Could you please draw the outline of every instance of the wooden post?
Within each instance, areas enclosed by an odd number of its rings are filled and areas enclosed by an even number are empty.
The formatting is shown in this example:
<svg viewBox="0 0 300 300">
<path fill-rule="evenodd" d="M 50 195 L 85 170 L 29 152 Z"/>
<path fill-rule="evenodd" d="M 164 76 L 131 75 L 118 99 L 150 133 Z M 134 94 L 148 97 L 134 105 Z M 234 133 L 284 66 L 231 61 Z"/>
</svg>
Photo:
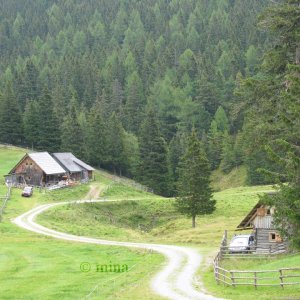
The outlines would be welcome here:
<svg viewBox="0 0 300 300">
<path fill-rule="evenodd" d="M 254 272 L 254 284 L 256 290 L 257 288 L 257 274 L 258 273 Z"/>
<path fill-rule="evenodd" d="M 284 289 L 283 278 L 283 276 L 282 269 L 279 270 L 280 274 L 280 279 L 281 283 L 280 284 L 282 289 Z"/>
<path fill-rule="evenodd" d="M 219 269 L 220 268 L 216 267 L 216 272 L 217 284 L 219 285 L 220 284 L 219 277 Z"/>
<path fill-rule="evenodd" d="M 232 271 L 230 271 L 231 276 L 232 286 L 235 287 L 235 283 L 234 272 Z"/>
</svg>

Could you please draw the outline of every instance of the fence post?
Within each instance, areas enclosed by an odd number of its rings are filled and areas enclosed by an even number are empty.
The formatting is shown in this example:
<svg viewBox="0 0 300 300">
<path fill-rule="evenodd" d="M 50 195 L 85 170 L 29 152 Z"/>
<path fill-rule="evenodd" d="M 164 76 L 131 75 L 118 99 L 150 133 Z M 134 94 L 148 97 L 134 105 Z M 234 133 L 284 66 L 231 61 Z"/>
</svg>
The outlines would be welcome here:
<svg viewBox="0 0 300 300">
<path fill-rule="evenodd" d="M 280 284 L 282 289 L 284 289 L 283 276 L 282 269 L 279 269 L 280 275 L 280 279 L 281 283 Z"/>
<path fill-rule="evenodd" d="M 230 271 L 231 276 L 232 286 L 235 287 L 235 283 L 234 272 L 232 271 Z"/>
<path fill-rule="evenodd" d="M 254 284 L 256 290 L 257 288 L 257 274 L 258 273 L 254 272 Z"/>
</svg>

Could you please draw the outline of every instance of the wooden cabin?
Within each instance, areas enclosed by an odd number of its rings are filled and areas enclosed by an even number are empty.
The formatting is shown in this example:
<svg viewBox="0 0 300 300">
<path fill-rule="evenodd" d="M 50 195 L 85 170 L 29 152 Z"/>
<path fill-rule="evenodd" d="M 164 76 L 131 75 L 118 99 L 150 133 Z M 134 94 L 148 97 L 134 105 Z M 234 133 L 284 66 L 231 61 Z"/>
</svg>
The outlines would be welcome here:
<svg viewBox="0 0 300 300">
<path fill-rule="evenodd" d="M 47 152 L 42 152 L 38 153 L 27 153 L 9 173 L 5 178 L 6 183 L 15 186 L 31 185 L 32 186 L 45 186 L 53 184 L 59 182 L 66 173 L 65 169 L 61 167 L 59 163 Z"/>
<path fill-rule="evenodd" d="M 68 178 L 72 180 L 77 181 L 88 180 L 93 178 L 93 173 L 95 169 L 74 156 L 72 153 L 54 153 L 52 154 L 55 160 L 66 170 Z"/>
<path fill-rule="evenodd" d="M 246 230 L 252 229 L 255 237 L 256 252 L 261 253 L 280 253 L 286 251 L 288 245 L 286 241 L 283 241 L 279 233 L 275 228 L 273 224 L 273 218 L 275 211 L 275 207 L 270 206 L 259 202 L 253 208 L 237 227 L 237 230 Z"/>
</svg>

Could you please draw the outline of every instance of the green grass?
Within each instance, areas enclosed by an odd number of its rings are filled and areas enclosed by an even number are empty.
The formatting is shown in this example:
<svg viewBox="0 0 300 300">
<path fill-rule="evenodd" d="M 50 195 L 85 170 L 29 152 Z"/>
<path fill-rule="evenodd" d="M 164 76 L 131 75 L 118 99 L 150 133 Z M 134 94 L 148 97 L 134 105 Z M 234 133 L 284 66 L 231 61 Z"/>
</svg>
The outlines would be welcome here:
<svg viewBox="0 0 300 300">
<path fill-rule="evenodd" d="M 271 190 L 271 187 L 265 186 L 260 187 L 251 187 L 230 189 L 221 192 L 215 193 L 214 197 L 217 201 L 217 210 L 211 215 L 197 217 L 197 229 L 191 229 L 191 219 L 181 215 L 174 208 L 174 199 L 169 199 L 161 198 L 149 199 L 149 194 L 143 193 L 134 201 L 111 202 L 61 206 L 50 210 L 39 216 L 39 221 L 44 224 L 58 230 L 67 231 L 74 234 L 89 235 L 96 237 L 107 237 L 117 240 L 124 240 L 131 241 L 135 240 L 159 243 L 168 243 L 185 244 L 204 247 L 217 247 L 226 228 L 231 234 L 242 219 L 257 202 L 259 193 Z M 116 190 L 125 188 L 117 186 Z M 117 195 L 114 190 L 113 195 Z"/>
<path fill-rule="evenodd" d="M 218 170 L 213 171 L 211 179 L 212 181 L 212 186 L 215 191 L 221 191 L 230 188 L 245 186 L 247 185 L 247 171 L 246 166 L 240 166 L 238 167 L 233 169 L 230 173 L 226 174 L 219 168 Z"/>
<path fill-rule="evenodd" d="M 0 299 L 82 299 L 95 288 L 92 299 L 161 299 L 150 291 L 149 281 L 164 260 L 161 255 L 138 250 L 115 247 L 88 245 L 57 240 L 22 230 L 10 222 L 11 219 L 39 204 L 60 201 L 78 200 L 85 197 L 89 188 L 88 184 L 72 188 L 49 192 L 36 190 L 31 198 L 21 198 L 21 190 L 13 189 L 12 196 L 4 213 L 4 222 L 0 224 L 1 247 L 0 258 Z M 120 202 L 58 206 L 39 216 L 38 221 L 50 227 L 75 234 L 125 241 L 143 241 L 193 246 L 199 249 L 207 259 L 198 274 L 203 278 L 205 289 L 217 296 L 229 299 L 272 299 L 277 297 L 283 299 L 296 299 L 300 293 L 299 288 L 288 287 L 282 292 L 280 288 L 264 287 L 256 291 L 250 287 L 233 288 L 216 285 L 211 266 L 211 260 L 216 252 L 225 228 L 232 234 L 236 227 L 258 200 L 258 194 L 272 190 L 270 186 L 224 188 L 238 185 L 239 179 L 243 181 L 243 169 L 238 169 L 233 177 L 232 182 L 228 179 L 220 182 L 218 189 L 223 191 L 214 193 L 218 208 L 212 215 L 197 217 L 197 229 L 191 229 L 191 219 L 178 214 L 174 209 L 173 199 L 166 199 L 134 188 L 134 182 L 127 180 L 113 181 L 114 177 L 104 172 L 96 172 L 96 181 L 92 183 L 101 192 L 104 199 L 124 199 Z M 299 256 L 283 257 L 277 260 L 246 261 L 236 260 L 228 261 L 223 265 L 231 269 L 248 268 L 260 270 L 300 265 Z M 0 148 L 0 168 L 1 176 L 7 173 L 24 154 L 25 150 L 14 148 Z M 109 264 L 110 262 L 127 264 L 131 270 L 126 274 L 104 273 L 96 272 L 96 264 Z M 91 272 L 85 273 L 80 271 L 80 262 L 89 262 L 92 267 Z M 6 192 L 6 187 L 0 184 L 0 194 Z"/>
<path fill-rule="evenodd" d="M 242 286 L 236 287 L 224 286 L 223 284 L 217 285 L 214 277 L 212 265 L 207 269 L 203 278 L 205 287 L 216 296 L 221 297 L 226 299 L 241 300 L 247 299 L 252 300 L 260 299 L 264 300 L 273 299 L 299 299 L 300 291 L 300 286 L 285 286 L 283 291 L 280 286 L 269 287 L 263 286 L 256 289 L 252 286 Z M 269 270 L 278 270 L 281 268 L 285 268 L 300 267 L 300 254 L 296 255 L 284 255 L 280 256 L 275 259 L 254 259 L 250 260 L 242 259 L 227 259 L 222 262 L 222 267 L 228 270 L 254 270 L 258 271 Z M 267 277 L 274 279 L 258 281 L 261 283 L 279 284 L 279 272 L 277 273 L 268 273 L 258 274 L 259 278 Z M 284 275 L 300 275 L 300 271 L 289 271 Z M 299 282 L 299 277 L 297 278 L 290 278 L 288 282 Z M 249 279 L 241 279 L 237 282 L 249 282 Z M 238 276 L 253 276 L 253 273 L 243 275 L 239 274 Z"/>
<path fill-rule="evenodd" d="M 140 285 L 144 284 L 145 290 L 151 295 L 146 286 L 149 279 L 163 259 L 158 254 L 128 249 L 121 247 L 112 247 L 80 244 L 56 241 L 50 238 L 38 236 L 15 228 L 9 231 L 10 235 L 1 233 L 0 274 L 0 291 L 1 299 L 80 299 L 89 294 L 95 286 L 100 285 L 94 296 L 99 299 L 117 298 L 123 288 L 126 297 L 120 299 L 140 299 L 132 296 L 136 293 L 140 293 Z M 128 273 L 105 273 L 97 272 L 96 264 L 127 264 L 129 268 Z M 81 272 L 80 267 L 81 262 L 89 262 L 92 268 L 90 272 L 86 273 Z M 131 286 L 130 290 L 125 290 L 125 286 Z"/>
<path fill-rule="evenodd" d="M 21 197 L 21 189 L 12 189 L 12 196 L 7 205 L 0 228 L 0 299 L 8 299 L 82 299 L 93 291 L 91 299 L 151 299 L 155 300 L 161 298 L 151 293 L 149 281 L 165 259 L 160 255 L 155 253 L 149 253 L 143 250 L 129 249 L 122 247 L 113 247 L 83 244 L 57 240 L 23 230 L 9 221 L 37 205 L 50 202 L 76 200 L 84 198 L 89 189 L 89 185 L 81 185 L 71 188 L 53 191 L 40 191 L 36 188 L 32 197 L 28 198 Z M 13 148 L 0 147 L 0 164 L 1 176 L 7 173 L 19 160 L 24 155 L 25 150 Z M 127 264 L 129 268 L 128 273 L 105 273 L 97 272 L 96 264 L 111 264 Z M 98 181 L 101 176 L 101 182 L 97 181 L 91 184 L 104 188 L 112 182 L 104 177 L 97 172 L 96 177 Z M 86 273 L 80 271 L 81 262 L 89 262 L 92 268 L 90 272 Z M 1 195 L 6 193 L 6 188 L 2 183 L 0 190 Z"/>
</svg>

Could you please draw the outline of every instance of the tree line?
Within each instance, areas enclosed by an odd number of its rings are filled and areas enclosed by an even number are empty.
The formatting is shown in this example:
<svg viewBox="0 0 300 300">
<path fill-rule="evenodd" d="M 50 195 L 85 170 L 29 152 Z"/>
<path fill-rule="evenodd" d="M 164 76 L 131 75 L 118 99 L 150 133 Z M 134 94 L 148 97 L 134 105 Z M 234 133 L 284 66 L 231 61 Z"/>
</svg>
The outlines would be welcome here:
<svg viewBox="0 0 300 300">
<path fill-rule="evenodd" d="M 178 164 L 186 149 L 188 136 L 193 126 L 205 148 L 212 170 L 219 168 L 226 172 L 239 165 L 247 164 L 249 172 L 249 184 L 269 182 L 266 177 L 256 172 L 257 167 L 268 165 L 264 151 L 250 151 L 250 146 L 243 141 L 245 99 L 233 91 L 246 77 L 256 74 L 262 59 L 262 54 L 269 43 L 267 34 L 256 28 L 257 15 L 268 5 L 268 1 L 214 0 L 154 0 L 143 3 L 137 0 L 124 1 L 92 0 L 81 2 L 73 0 L 63 1 L 25 0 L 21 2 L 16 0 L 8 1 L 1 0 L 0 5 L 0 100 L 0 142 L 24 145 L 38 150 L 57 151 L 70 151 L 92 164 L 135 178 L 161 194 L 173 195 L 178 177 Z"/>
</svg>

